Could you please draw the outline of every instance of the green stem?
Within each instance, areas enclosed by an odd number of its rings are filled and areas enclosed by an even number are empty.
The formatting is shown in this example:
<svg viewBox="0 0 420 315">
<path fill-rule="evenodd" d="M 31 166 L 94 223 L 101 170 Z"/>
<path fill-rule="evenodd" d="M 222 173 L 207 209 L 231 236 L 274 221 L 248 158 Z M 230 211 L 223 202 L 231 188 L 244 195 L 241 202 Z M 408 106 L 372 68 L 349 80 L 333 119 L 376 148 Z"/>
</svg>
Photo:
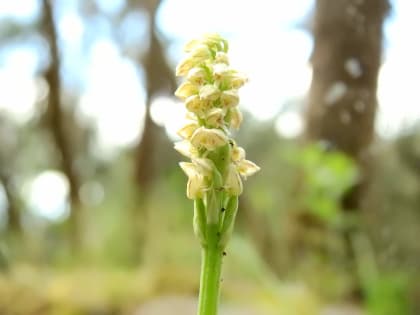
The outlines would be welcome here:
<svg viewBox="0 0 420 315">
<path fill-rule="evenodd" d="M 218 303 L 220 292 L 220 287 L 223 252 L 219 245 L 219 239 L 218 224 L 207 224 L 207 246 L 204 247 L 202 251 L 202 263 L 200 283 L 200 288 L 198 310 L 197 315 L 217 315 L 218 311 Z"/>
</svg>

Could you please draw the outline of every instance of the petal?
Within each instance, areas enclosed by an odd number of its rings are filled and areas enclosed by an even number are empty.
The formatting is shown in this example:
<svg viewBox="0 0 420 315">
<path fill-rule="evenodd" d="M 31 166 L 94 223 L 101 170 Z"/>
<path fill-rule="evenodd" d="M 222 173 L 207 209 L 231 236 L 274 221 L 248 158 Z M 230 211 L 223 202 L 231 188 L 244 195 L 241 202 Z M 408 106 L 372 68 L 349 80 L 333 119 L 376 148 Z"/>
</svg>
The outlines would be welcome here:
<svg viewBox="0 0 420 315">
<path fill-rule="evenodd" d="M 186 140 L 182 140 L 184 141 L 175 142 L 174 145 L 174 149 L 184 156 L 191 158 L 198 155 L 197 154 L 196 149 L 193 147 L 192 146 L 190 142 Z"/>
<path fill-rule="evenodd" d="M 217 52 L 215 58 L 216 63 L 220 63 L 228 65 L 229 64 L 229 60 L 228 55 L 224 52 Z"/>
<path fill-rule="evenodd" d="M 235 146 L 231 151 L 231 158 L 233 162 L 238 162 L 244 160 L 246 154 L 244 149 L 240 147 Z"/>
<path fill-rule="evenodd" d="M 190 140 L 192 145 L 195 147 L 204 147 L 208 150 L 213 150 L 221 146 L 225 145 L 228 141 L 226 134 L 222 131 L 218 129 L 208 129 L 204 127 L 199 127 L 193 134 Z"/>
<path fill-rule="evenodd" d="M 261 169 L 256 164 L 248 160 L 244 160 L 240 161 L 237 167 L 238 171 L 243 178 L 246 179 L 247 177 L 252 175 L 259 171 Z"/>
<path fill-rule="evenodd" d="M 211 57 L 211 52 L 207 45 L 201 44 L 199 44 L 194 47 L 194 49 L 190 52 L 189 56 L 198 60 L 202 60 Z"/>
<path fill-rule="evenodd" d="M 193 95 L 198 93 L 198 86 L 190 82 L 186 81 L 187 82 L 183 82 L 177 89 L 174 94 L 179 98 L 183 100 Z"/>
<path fill-rule="evenodd" d="M 204 101 L 206 100 L 199 99 L 201 98 L 197 95 L 193 95 L 193 96 L 188 97 L 185 101 L 186 108 L 191 112 L 192 112 L 200 116 L 207 110 L 208 106 L 208 102 Z"/>
<path fill-rule="evenodd" d="M 219 108 L 212 108 L 207 114 L 206 119 L 206 123 L 211 126 L 217 128 L 222 126 L 224 122 L 225 111 L 223 109 Z"/>
<path fill-rule="evenodd" d="M 200 85 L 204 84 L 206 76 L 206 72 L 203 68 L 199 67 L 193 67 L 188 73 L 187 78 L 189 81 L 190 82 L 194 84 Z"/>
<path fill-rule="evenodd" d="M 230 122 L 232 127 L 236 129 L 239 129 L 241 124 L 243 120 L 243 116 L 241 112 L 238 107 L 233 107 L 230 112 L 231 118 Z"/>
<path fill-rule="evenodd" d="M 193 164 L 194 164 L 198 172 L 204 176 L 210 176 L 212 173 L 214 168 L 214 164 L 210 159 L 204 158 L 194 158 L 193 160 Z"/>
<path fill-rule="evenodd" d="M 222 92 L 220 99 L 222 107 L 227 108 L 231 108 L 237 106 L 239 103 L 239 98 L 237 90 L 228 90 Z"/>
<path fill-rule="evenodd" d="M 197 46 L 202 45 L 212 46 L 219 43 L 223 41 L 222 37 L 218 34 L 214 33 L 210 33 L 203 35 L 201 38 L 192 40 L 185 45 L 184 47 L 184 51 L 189 52 L 195 49 Z"/>
<path fill-rule="evenodd" d="M 202 198 L 206 187 L 205 186 L 202 176 L 197 175 L 190 178 L 189 179 L 187 183 L 187 191 L 186 189 L 187 198 L 192 199 Z"/>
<path fill-rule="evenodd" d="M 199 173 L 197 170 L 196 165 L 190 162 L 179 162 L 179 165 L 184 172 L 188 177 L 189 178 L 191 178 L 195 176 L 199 175 Z"/>
<path fill-rule="evenodd" d="M 245 75 L 237 71 L 233 71 L 230 78 L 230 86 L 235 89 L 238 89 L 248 82 L 248 77 Z"/>
<path fill-rule="evenodd" d="M 192 136 L 193 132 L 198 128 L 199 128 L 198 124 L 194 123 L 190 123 L 181 128 L 177 133 L 181 138 L 188 139 Z"/>
<path fill-rule="evenodd" d="M 228 194 L 229 194 L 233 196 L 237 196 L 241 194 L 243 190 L 242 180 L 241 179 L 237 171 L 235 166 L 232 164 L 230 164 L 228 174 L 226 179 L 225 188 Z"/>
<path fill-rule="evenodd" d="M 212 101 L 216 100 L 219 97 L 220 93 L 219 89 L 214 85 L 210 84 L 209 84 L 202 86 L 199 92 L 200 98 L 205 100 Z"/>
<path fill-rule="evenodd" d="M 231 71 L 229 67 L 226 64 L 222 63 L 217 63 L 213 65 L 213 74 L 215 78 L 215 79 L 220 80 L 227 77 Z"/>
<path fill-rule="evenodd" d="M 188 56 L 183 59 L 180 62 L 177 66 L 176 69 L 176 76 L 183 76 L 187 75 L 189 70 L 193 68 L 197 63 L 197 60 Z"/>
</svg>

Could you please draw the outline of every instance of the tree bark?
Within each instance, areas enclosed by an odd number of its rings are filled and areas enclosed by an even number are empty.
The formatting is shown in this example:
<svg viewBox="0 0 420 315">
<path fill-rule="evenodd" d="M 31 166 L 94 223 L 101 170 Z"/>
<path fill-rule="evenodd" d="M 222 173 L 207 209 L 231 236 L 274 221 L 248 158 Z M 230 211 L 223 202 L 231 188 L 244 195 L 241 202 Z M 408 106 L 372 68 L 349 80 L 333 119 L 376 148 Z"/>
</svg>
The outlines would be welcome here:
<svg viewBox="0 0 420 315">
<path fill-rule="evenodd" d="M 176 85 L 173 72 L 167 64 L 163 51 L 162 46 L 158 39 L 155 21 L 156 12 L 160 4 L 160 0 L 150 0 L 146 2 L 146 8 L 149 13 L 149 49 L 144 62 L 144 66 L 147 78 L 147 90 L 146 109 L 143 132 L 142 138 L 136 150 L 137 154 L 136 165 L 136 176 L 138 185 L 143 194 L 149 189 L 153 181 L 156 171 L 156 149 L 164 137 L 160 137 L 161 129 L 152 120 L 150 116 L 150 108 L 153 97 L 162 92 L 173 92 Z"/>
<path fill-rule="evenodd" d="M 8 231 L 15 237 L 20 237 L 22 233 L 22 225 L 20 212 L 16 195 L 11 186 L 9 176 L 3 173 L 0 173 L 0 181 L 3 186 L 5 193 L 8 205 L 7 206 L 7 213 L 8 217 L 7 226 Z"/>
<path fill-rule="evenodd" d="M 49 66 L 45 72 L 45 77 L 49 87 L 49 92 L 47 100 L 48 104 L 46 116 L 48 126 L 59 154 L 60 164 L 60 168 L 66 176 L 69 182 L 69 189 L 71 208 L 70 218 L 71 232 L 71 238 L 73 243 L 77 248 L 80 244 L 80 201 L 78 192 L 79 186 L 79 179 L 74 167 L 74 153 L 72 149 L 68 133 L 66 132 L 63 109 L 61 98 L 60 62 L 57 39 L 57 32 L 54 24 L 53 5 L 53 1 L 49 0 L 43 0 L 43 20 L 44 34 L 49 46 L 50 58 L 50 62 Z"/>
<path fill-rule="evenodd" d="M 374 136 L 374 122 L 377 105 L 377 79 L 380 66 L 383 37 L 382 26 L 390 5 L 387 0 L 317 0 L 314 27 L 315 44 L 311 59 L 313 70 L 313 76 L 309 96 L 309 105 L 307 113 L 307 123 L 306 134 L 308 139 L 325 141 L 331 148 L 343 151 L 353 158 L 360 165 L 362 172 L 361 185 L 355 188 L 343 201 L 344 209 L 354 209 L 360 207 L 360 202 L 363 183 L 367 181 L 366 164 L 369 159 L 369 146 Z"/>
<path fill-rule="evenodd" d="M 326 142 L 328 148 L 344 152 L 354 159 L 359 167 L 361 175 L 360 181 L 345 195 L 341 202 L 343 211 L 353 211 L 362 209 L 363 194 L 370 178 L 369 171 L 370 156 L 369 148 L 374 136 L 374 123 L 377 106 L 377 81 L 381 60 L 381 55 L 383 39 L 383 23 L 390 7 L 387 0 L 317 0 L 316 5 L 313 29 L 314 37 L 314 47 L 311 59 L 313 74 L 309 95 L 309 104 L 306 114 L 306 136 L 309 140 Z M 347 229 L 342 232 L 347 245 L 347 253 L 350 259 L 355 257 L 351 245 L 352 229 Z"/>
</svg>

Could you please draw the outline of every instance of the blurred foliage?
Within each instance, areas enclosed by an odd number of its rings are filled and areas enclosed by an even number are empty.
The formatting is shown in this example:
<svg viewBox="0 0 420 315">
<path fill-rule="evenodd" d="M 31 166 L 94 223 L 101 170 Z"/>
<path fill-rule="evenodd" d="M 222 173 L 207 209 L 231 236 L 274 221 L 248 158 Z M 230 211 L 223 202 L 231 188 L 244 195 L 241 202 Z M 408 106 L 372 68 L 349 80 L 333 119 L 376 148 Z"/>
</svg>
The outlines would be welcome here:
<svg viewBox="0 0 420 315">
<path fill-rule="evenodd" d="M 303 181 L 305 186 L 302 193 L 303 197 L 303 207 L 328 224 L 337 224 L 343 214 L 342 210 L 340 206 L 340 202 L 345 193 L 357 182 L 358 176 L 358 172 L 357 167 L 353 161 L 343 153 L 335 151 L 328 152 L 321 144 L 317 145 L 309 145 L 293 152 L 289 158 L 303 170 Z"/>
<path fill-rule="evenodd" d="M 407 130 L 396 139 L 377 139 L 370 151 L 373 157 L 371 182 L 361 209 L 355 215 L 342 211 L 341 199 L 361 178 L 361 172 L 351 158 L 328 147 L 325 143 L 309 144 L 298 138 L 283 138 L 274 130 L 275 120 L 259 121 L 245 113 L 245 124 L 236 138 L 245 148 L 250 158 L 262 167 L 260 174 L 248 180 L 241 201 L 235 235 L 228 249 L 224 267 L 223 304 L 242 305 L 262 315 L 317 315 L 325 305 L 350 301 L 364 308 L 372 315 L 420 315 L 420 245 L 417 240 L 420 229 L 420 126 Z M 192 206 L 185 196 L 186 179 L 177 164 L 180 159 L 166 139 L 156 138 L 156 170 L 146 192 L 138 187 L 136 180 L 136 144 L 119 149 L 107 157 L 97 150 L 95 139 L 95 124 L 81 119 L 73 108 L 78 99 L 77 91 L 69 88 L 61 92 L 64 100 L 63 112 L 75 157 L 74 166 L 80 177 L 81 187 L 90 187 L 79 205 L 82 242 L 76 253 L 73 249 L 69 237 L 68 213 L 57 219 L 48 219 L 30 207 L 28 185 L 36 176 L 47 170 L 60 171 L 60 154 L 45 123 L 46 102 L 45 95 L 36 100 L 36 112 L 30 120 L 21 125 L 0 111 L 0 174 L 11 180 L 0 189 L 9 189 L 21 217 L 22 233 L 18 235 L 10 230 L 6 208 L 0 210 L 0 315 L 100 315 L 131 314 L 147 300 L 166 294 L 195 296 L 197 292 L 200 258 L 199 247 L 192 231 Z M 37 20 L 28 24 L 2 20 L 0 24 L 0 41 L 4 46 L 24 43 L 28 37 L 41 37 Z M 357 235 L 350 240 L 356 255 L 357 269 L 362 291 L 358 300 L 351 299 L 352 279 L 342 231 L 349 226 L 357 228 Z M 124 43 L 124 50 L 141 70 L 148 43 Z M 131 11 L 147 15 L 136 1 L 127 1 L 124 8 L 108 26 L 120 23 Z M 83 19 L 90 20 L 102 14 L 94 1 L 82 1 L 81 8 Z M 40 68 L 34 79 L 42 94 L 46 93 L 45 81 Z M 304 106 L 302 99 L 293 106 Z"/>
</svg>

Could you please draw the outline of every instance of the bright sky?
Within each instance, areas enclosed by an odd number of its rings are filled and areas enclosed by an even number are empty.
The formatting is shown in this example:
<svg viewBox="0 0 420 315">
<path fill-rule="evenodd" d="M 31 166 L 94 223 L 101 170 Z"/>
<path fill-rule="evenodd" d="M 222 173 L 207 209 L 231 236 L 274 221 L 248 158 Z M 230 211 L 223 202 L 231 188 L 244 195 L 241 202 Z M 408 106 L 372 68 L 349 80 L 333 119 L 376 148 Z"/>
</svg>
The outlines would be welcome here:
<svg viewBox="0 0 420 315">
<path fill-rule="evenodd" d="M 165 0 L 159 11 L 158 24 L 169 43 L 168 56 L 174 67 L 182 54 L 182 44 L 194 37 L 206 32 L 219 32 L 230 41 L 232 64 L 249 75 L 251 81 L 241 92 L 241 106 L 260 120 L 270 119 L 281 112 L 275 125 L 278 132 L 287 137 L 296 136 L 302 129 L 303 124 L 299 114 L 284 108 L 285 103 L 304 97 L 310 83 L 311 70 L 307 62 L 313 45 L 310 35 L 297 27 L 301 20 L 308 15 L 314 0 L 277 1 L 269 0 L 249 1 L 237 0 Z M 78 89 L 81 93 L 78 109 L 80 119 L 91 121 L 96 126 L 98 153 L 111 155 L 120 147 L 134 144 L 140 133 L 145 101 L 144 75 L 119 49 L 110 36 L 112 28 L 104 18 L 90 19 L 86 24 L 77 10 L 77 1 L 57 1 L 57 18 L 60 40 L 64 52 L 63 59 L 64 83 L 70 88 Z M 394 12 L 385 25 L 386 45 L 384 63 L 380 72 L 378 94 L 380 106 L 376 127 L 380 136 L 391 137 L 420 118 L 420 96 L 418 89 L 420 66 L 420 43 L 414 40 L 420 27 L 420 20 L 417 16 L 420 6 L 418 1 L 394 0 Z M 39 53 L 39 42 L 31 41 L 27 44 L 15 44 L 0 53 L 0 112 L 5 112 L 19 124 L 26 123 L 35 112 L 34 102 L 41 96 L 38 88 L 41 83 L 34 80 L 34 74 L 43 60 Z M 166 127 L 171 137 L 182 123 L 183 111 L 181 106 L 168 97 L 163 96 L 155 99 L 152 114 L 155 120 Z M 35 19 L 40 10 L 40 2 L 36 0 L 0 1 L 0 16 L 14 17 L 19 21 L 25 22 Z M 133 14 L 124 22 L 121 30 L 125 40 L 140 40 L 146 33 L 144 15 L 138 12 Z M 57 174 L 49 172 L 38 175 L 32 183 L 35 190 L 42 184 L 52 184 L 63 197 L 68 193 L 67 182 Z M 121 10 L 125 0 L 102 0 L 99 6 L 110 15 Z M 44 215 L 48 217 L 50 208 L 62 209 L 65 213 L 66 207 L 55 200 L 46 200 L 51 204 L 46 206 Z M 40 202 L 36 197 L 31 197 L 35 203 Z"/>
</svg>

